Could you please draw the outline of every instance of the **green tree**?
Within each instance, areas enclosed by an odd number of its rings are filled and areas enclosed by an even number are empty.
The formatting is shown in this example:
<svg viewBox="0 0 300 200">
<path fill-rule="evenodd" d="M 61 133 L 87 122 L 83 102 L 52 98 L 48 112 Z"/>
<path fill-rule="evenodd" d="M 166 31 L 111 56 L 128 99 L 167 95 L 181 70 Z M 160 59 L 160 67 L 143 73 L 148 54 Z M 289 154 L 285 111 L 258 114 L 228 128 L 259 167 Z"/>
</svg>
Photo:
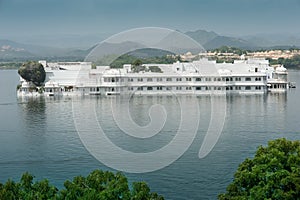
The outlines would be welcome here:
<svg viewBox="0 0 300 200">
<path fill-rule="evenodd" d="M 137 59 L 131 64 L 134 66 L 141 66 L 143 64 L 142 61 L 143 60 Z"/>
<path fill-rule="evenodd" d="M 34 61 L 28 61 L 30 62 L 23 63 L 21 67 L 19 68 L 18 72 L 21 77 L 27 81 L 29 81 L 33 83 L 37 86 L 41 86 L 45 80 L 46 76 L 46 73 L 42 64 L 39 63 Z"/>
<path fill-rule="evenodd" d="M 289 141 L 283 138 L 275 140 L 269 142 L 267 147 L 259 147 L 253 159 L 248 158 L 242 163 L 240 165 L 234 176 L 234 180 L 227 188 L 226 193 L 219 195 L 219 199 L 223 200 L 230 199 L 283 199 L 300 199 L 300 141 Z"/>
<path fill-rule="evenodd" d="M 75 200 L 79 199 L 84 200 L 152 200 L 161 200 L 164 198 L 156 193 L 151 192 L 147 184 L 143 182 L 134 182 L 131 190 L 129 189 L 129 185 L 127 179 L 123 174 L 119 172 L 115 174 L 107 171 L 95 170 L 86 177 L 80 176 L 73 177 L 73 181 L 66 180 L 64 184 L 65 189 L 59 190 L 54 186 L 49 184 L 48 180 L 46 179 L 39 181 L 33 182 L 34 177 L 27 172 L 22 175 L 20 182 L 15 182 L 9 179 L 4 185 L 0 183 L 0 200 L 14 200 L 18 199 L 29 200 L 35 199 L 42 200 Z"/>
</svg>

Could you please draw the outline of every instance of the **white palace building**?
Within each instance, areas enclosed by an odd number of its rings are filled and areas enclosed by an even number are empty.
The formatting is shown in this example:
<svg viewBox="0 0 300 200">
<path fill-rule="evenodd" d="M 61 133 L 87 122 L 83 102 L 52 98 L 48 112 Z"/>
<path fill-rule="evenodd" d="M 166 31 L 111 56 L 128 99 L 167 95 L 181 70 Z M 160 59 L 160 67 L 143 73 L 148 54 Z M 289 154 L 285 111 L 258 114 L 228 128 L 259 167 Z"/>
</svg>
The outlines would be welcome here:
<svg viewBox="0 0 300 200">
<path fill-rule="evenodd" d="M 124 65 L 122 69 L 113 69 L 108 66 L 98 66 L 94 69 L 91 62 L 62 62 L 48 63 L 45 61 L 38 61 L 43 65 L 46 72 L 46 78 L 44 86 L 40 88 L 34 88 L 31 84 L 20 78 L 21 82 L 21 86 L 18 90 L 18 96 L 38 96 L 43 95 L 47 96 L 76 95 L 80 96 L 87 95 L 120 95 L 124 94 L 147 95 L 193 94 L 197 95 L 214 94 L 263 94 L 267 92 L 284 92 L 288 89 L 287 70 L 282 66 L 276 68 L 269 66 L 268 60 L 262 59 L 237 60 L 232 63 L 218 63 L 204 59 L 200 60 L 186 63 L 177 62 L 172 64 L 144 64 L 144 71 L 134 72 L 133 67 L 128 64 Z M 155 69 L 160 68 L 161 72 L 151 72 L 152 66 L 156 66 Z"/>
</svg>

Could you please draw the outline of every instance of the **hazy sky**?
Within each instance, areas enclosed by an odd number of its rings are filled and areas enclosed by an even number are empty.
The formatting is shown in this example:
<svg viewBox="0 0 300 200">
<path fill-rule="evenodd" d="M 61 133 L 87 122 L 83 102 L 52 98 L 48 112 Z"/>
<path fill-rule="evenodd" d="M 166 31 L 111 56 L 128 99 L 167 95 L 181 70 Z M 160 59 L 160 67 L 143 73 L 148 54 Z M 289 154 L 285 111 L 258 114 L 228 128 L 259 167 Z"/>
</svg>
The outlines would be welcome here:
<svg viewBox="0 0 300 200">
<path fill-rule="evenodd" d="M 289 33 L 293 34 L 300 33 L 300 0 L 0 0 L 0 39 L 10 39 L 6 37 L 28 37 L 34 35 L 56 35 L 56 36 L 69 34 L 80 35 L 111 34 L 132 28 L 147 26 L 164 27 L 184 31 L 202 29 L 215 31 L 220 34 L 231 35 L 245 35 L 261 33 Z"/>
</svg>

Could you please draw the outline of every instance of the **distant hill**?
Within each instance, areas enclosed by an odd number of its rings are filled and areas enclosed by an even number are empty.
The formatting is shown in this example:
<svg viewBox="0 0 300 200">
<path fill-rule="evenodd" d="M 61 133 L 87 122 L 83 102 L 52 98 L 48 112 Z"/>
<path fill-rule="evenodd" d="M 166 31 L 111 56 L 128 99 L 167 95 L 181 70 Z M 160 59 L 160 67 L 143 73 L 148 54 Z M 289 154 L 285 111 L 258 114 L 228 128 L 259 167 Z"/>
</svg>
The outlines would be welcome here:
<svg viewBox="0 0 300 200">
<path fill-rule="evenodd" d="M 295 35 L 289 34 L 256 34 L 258 35 L 253 35 L 241 37 L 244 39 L 248 41 L 257 46 L 264 47 L 283 46 L 300 46 L 300 35 L 298 34 L 293 34 Z"/>
<path fill-rule="evenodd" d="M 218 35 L 218 34 L 212 31 L 209 32 L 204 30 L 199 30 L 195 31 L 189 31 L 184 34 L 186 34 L 192 38 L 200 44 L 206 49 L 209 50 L 221 47 L 222 46 L 227 46 L 240 48 L 245 49 L 252 49 L 256 47 L 255 45 L 248 41 L 240 38 L 231 37 Z"/>
<path fill-rule="evenodd" d="M 300 47 L 300 36 L 289 34 L 261 34 L 237 37 L 231 37 L 218 34 L 212 31 L 200 30 L 196 30 L 194 31 L 187 31 L 185 34 L 192 38 L 200 44 L 207 50 L 215 49 L 224 46 L 235 47 L 247 50 L 274 49 L 287 49 Z M 40 45 L 24 44 L 9 40 L 0 39 L 0 62 L 10 61 L 8 62 L 45 59 L 49 61 L 82 61 L 93 50 L 95 45 L 88 49 L 80 49 L 70 48 L 66 45 L 70 43 L 63 44 L 60 46 L 67 46 L 64 48 L 52 47 Z M 171 52 L 199 51 L 199 47 L 192 42 L 190 43 L 182 39 L 182 37 L 177 33 L 179 35 L 168 35 L 159 42 L 158 45 Z M 102 55 L 112 52 L 117 52 L 131 51 L 131 49 L 146 47 L 144 45 L 128 41 L 121 44 L 116 44 L 102 43 L 102 47 L 96 51 Z M 139 51 L 135 53 L 142 57 L 148 57 L 153 54 L 154 57 L 163 52 L 155 51 L 146 51 L 148 52 Z M 96 41 L 95 37 L 90 37 L 95 39 L 94 43 L 98 43 L 101 41 Z M 178 46 L 182 48 L 178 50 Z M 93 40 L 88 42 L 93 43 Z"/>
<path fill-rule="evenodd" d="M 258 47 L 249 42 L 245 40 L 238 38 L 223 36 L 218 36 L 204 44 L 204 47 L 209 50 L 221 47 L 221 46 L 238 47 L 236 48 L 247 49 L 254 49 Z"/>
<path fill-rule="evenodd" d="M 196 41 L 201 45 L 204 45 L 209 42 L 215 38 L 219 36 L 219 35 L 212 31 L 209 32 L 204 30 L 197 30 L 195 31 L 189 31 L 185 33 L 187 35 L 192 38 Z"/>
<path fill-rule="evenodd" d="M 66 49 L 52 47 L 24 44 L 16 42 L 9 40 L 0 40 L 0 61 L 22 61 L 32 59 L 37 59 L 60 60 L 66 60 L 70 59 L 74 60 L 83 60 L 85 57 L 90 51 L 90 49 L 86 50 L 72 49 L 64 48 Z"/>
</svg>

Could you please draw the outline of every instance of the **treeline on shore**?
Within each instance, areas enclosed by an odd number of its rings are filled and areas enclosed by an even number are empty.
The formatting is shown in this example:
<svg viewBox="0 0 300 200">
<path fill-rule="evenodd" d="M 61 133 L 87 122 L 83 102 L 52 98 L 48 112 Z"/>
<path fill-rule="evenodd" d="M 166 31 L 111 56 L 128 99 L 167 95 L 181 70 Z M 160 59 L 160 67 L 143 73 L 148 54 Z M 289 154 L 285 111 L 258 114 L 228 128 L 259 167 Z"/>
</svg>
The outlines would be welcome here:
<svg viewBox="0 0 300 200">
<path fill-rule="evenodd" d="M 119 57 L 112 62 L 110 66 L 114 68 L 121 68 L 125 64 L 132 64 L 139 60 L 143 63 L 162 64 L 171 64 L 177 61 L 183 61 L 180 56 L 170 55 L 157 56 L 157 52 L 154 57 L 150 55 L 141 57 L 129 54 L 125 54 Z M 291 58 L 278 58 L 280 59 L 267 58 L 270 62 L 271 65 L 283 65 L 289 69 L 300 69 L 300 55 L 296 55 Z M 238 55 L 248 55 L 246 54 L 254 51 L 252 50 L 244 50 L 239 48 L 223 46 L 213 50 L 210 52 L 223 53 L 232 53 Z M 0 69 L 17 69 L 21 66 L 23 62 L 28 60 L 18 60 L 6 62 L 0 60 Z M 57 58 L 42 58 L 37 60 L 46 60 L 49 62 L 62 62 L 69 61 L 73 62 L 78 61 L 84 61 L 84 58 L 80 57 Z M 217 56 L 218 55 L 210 57 L 210 59 L 215 60 L 219 63 L 225 62 L 230 63 L 235 59 L 231 57 Z M 92 64 L 93 66 L 98 65 L 103 65 L 103 62 L 97 62 Z M 295 48 L 291 48 L 287 50 L 300 50 Z M 257 51 L 267 51 L 262 49 Z M 153 49 L 152 52 L 153 54 Z"/>
</svg>

